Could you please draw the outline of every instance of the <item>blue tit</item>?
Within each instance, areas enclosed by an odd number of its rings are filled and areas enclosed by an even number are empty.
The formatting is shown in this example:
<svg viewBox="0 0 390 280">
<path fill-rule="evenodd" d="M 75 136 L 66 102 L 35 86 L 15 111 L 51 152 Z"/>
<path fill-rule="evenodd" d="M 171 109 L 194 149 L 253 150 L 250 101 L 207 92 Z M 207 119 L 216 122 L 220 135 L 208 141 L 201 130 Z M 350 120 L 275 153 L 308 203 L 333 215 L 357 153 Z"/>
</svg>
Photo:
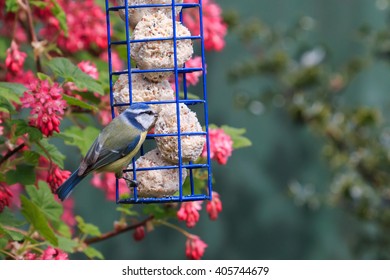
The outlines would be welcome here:
<svg viewBox="0 0 390 280">
<path fill-rule="evenodd" d="M 79 167 L 57 190 L 57 195 L 62 201 L 67 198 L 78 183 L 90 173 L 94 171 L 99 172 L 114 172 L 118 179 L 123 177 L 123 169 L 129 164 L 131 160 L 136 154 L 140 148 L 146 137 L 148 130 L 154 126 L 157 118 L 157 113 L 147 105 L 142 103 L 137 103 L 132 105 L 121 114 L 115 118 L 103 129 L 94 142 L 81 162 Z"/>
</svg>

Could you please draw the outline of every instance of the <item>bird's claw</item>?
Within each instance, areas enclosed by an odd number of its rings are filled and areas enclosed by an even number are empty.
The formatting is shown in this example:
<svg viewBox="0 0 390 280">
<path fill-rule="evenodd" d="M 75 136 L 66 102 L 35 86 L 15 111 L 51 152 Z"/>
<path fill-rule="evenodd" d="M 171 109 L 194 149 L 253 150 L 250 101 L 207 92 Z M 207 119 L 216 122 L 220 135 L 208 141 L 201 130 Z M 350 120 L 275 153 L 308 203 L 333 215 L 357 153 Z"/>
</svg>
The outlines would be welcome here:
<svg viewBox="0 0 390 280">
<path fill-rule="evenodd" d="M 138 187 L 139 183 L 138 181 L 126 178 L 122 178 L 126 181 L 129 182 L 128 186 L 132 188 Z"/>
</svg>

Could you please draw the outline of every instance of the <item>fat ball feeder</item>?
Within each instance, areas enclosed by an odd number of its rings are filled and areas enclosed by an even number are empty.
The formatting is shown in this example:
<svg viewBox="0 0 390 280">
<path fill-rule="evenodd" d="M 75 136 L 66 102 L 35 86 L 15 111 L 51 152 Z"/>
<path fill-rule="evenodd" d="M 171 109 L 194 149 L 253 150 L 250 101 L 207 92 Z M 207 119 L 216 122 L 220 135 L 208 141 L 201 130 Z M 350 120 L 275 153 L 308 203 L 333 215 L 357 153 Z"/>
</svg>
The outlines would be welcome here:
<svg viewBox="0 0 390 280">
<path fill-rule="evenodd" d="M 108 40 L 108 54 L 111 112 L 114 119 L 117 112 L 123 112 L 129 105 L 139 102 L 148 104 L 159 114 L 154 130 L 150 131 L 144 144 L 140 150 L 139 156 L 135 157 L 124 172 L 124 177 L 129 181 L 134 180 L 138 182 L 137 186 L 129 185 L 129 194 L 120 197 L 118 179 L 116 183 L 116 203 L 134 204 L 141 203 L 161 203 L 203 200 L 210 200 L 212 192 L 209 144 L 205 58 L 202 15 L 202 0 L 197 0 L 192 3 L 185 3 L 181 0 L 119 0 L 119 6 L 110 4 L 110 0 L 106 0 L 106 12 Z M 202 71 L 202 95 L 197 99 L 189 99 L 185 75 L 195 71 Z M 193 34 L 184 26 L 182 13 L 187 9 L 198 9 L 199 14 L 200 34 Z M 121 45 L 126 47 L 127 61 L 127 69 L 120 71 L 113 71 L 112 62 L 112 48 Z M 110 17 L 119 15 L 124 21 L 126 40 L 111 40 Z M 202 66 L 198 68 L 186 68 L 184 63 L 191 58 L 194 52 L 193 44 L 194 40 L 200 43 Z M 207 178 L 206 189 L 195 186 L 194 173 L 195 169 L 202 169 Z M 192 108 L 201 105 L 203 114 L 203 128 Z M 206 162 L 197 163 L 205 145 L 207 152 Z M 174 77 L 174 87 L 169 83 L 168 79 Z M 188 179 L 187 187 L 184 191 L 184 183 Z"/>
</svg>

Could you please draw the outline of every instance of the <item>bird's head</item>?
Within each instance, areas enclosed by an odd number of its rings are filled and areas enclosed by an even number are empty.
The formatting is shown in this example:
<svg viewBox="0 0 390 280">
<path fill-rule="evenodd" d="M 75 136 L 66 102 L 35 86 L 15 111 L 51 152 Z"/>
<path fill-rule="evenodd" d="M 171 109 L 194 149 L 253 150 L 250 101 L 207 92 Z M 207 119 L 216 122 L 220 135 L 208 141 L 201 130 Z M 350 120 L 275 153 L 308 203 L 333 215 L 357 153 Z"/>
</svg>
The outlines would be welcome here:
<svg viewBox="0 0 390 280">
<path fill-rule="evenodd" d="M 157 119 L 157 114 L 149 105 L 142 103 L 136 103 L 131 105 L 121 114 L 125 120 L 126 120 L 134 126 L 139 129 L 143 131 L 147 131 L 154 126 L 155 123 Z"/>
</svg>

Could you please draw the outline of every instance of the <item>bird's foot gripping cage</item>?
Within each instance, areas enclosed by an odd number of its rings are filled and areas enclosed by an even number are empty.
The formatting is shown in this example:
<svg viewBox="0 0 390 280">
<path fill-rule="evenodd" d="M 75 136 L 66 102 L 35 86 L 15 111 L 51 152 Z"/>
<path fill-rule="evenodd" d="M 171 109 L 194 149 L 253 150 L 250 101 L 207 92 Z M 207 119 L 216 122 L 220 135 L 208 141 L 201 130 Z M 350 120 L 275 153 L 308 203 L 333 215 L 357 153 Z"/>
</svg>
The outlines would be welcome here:
<svg viewBox="0 0 390 280">
<path fill-rule="evenodd" d="M 136 187 L 125 188 L 126 192 L 122 193 L 119 179 L 116 183 L 116 203 L 157 203 L 190 201 L 211 199 L 211 171 L 208 130 L 208 114 L 206 88 L 206 77 L 201 0 L 184 1 L 180 0 L 119 0 L 114 4 L 109 4 L 114 1 L 106 0 L 106 12 L 107 22 L 109 74 L 112 117 L 123 111 L 132 103 L 140 102 L 148 104 L 159 114 L 154 130 L 150 131 L 139 153 L 124 172 L 124 176 L 128 181 L 134 180 L 138 183 Z M 199 73 L 201 84 L 199 97 L 189 94 L 187 87 L 187 75 Z M 113 38 L 111 32 L 111 19 L 119 16 L 122 20 L 124 38 Z M 121 52 L 127 55 L 127 69 L 113 69 L 113 52 Z M 193 34 L 183 25 L 183 13 L 190 11 L 197 24 L 192 30 L 198 30 L 199 34 Z M 192 57 L 194 50 L 195 45 L 200 53 L 201 62 L 199 67 L 186 67 L 185 63 Z"/>
</svg>

